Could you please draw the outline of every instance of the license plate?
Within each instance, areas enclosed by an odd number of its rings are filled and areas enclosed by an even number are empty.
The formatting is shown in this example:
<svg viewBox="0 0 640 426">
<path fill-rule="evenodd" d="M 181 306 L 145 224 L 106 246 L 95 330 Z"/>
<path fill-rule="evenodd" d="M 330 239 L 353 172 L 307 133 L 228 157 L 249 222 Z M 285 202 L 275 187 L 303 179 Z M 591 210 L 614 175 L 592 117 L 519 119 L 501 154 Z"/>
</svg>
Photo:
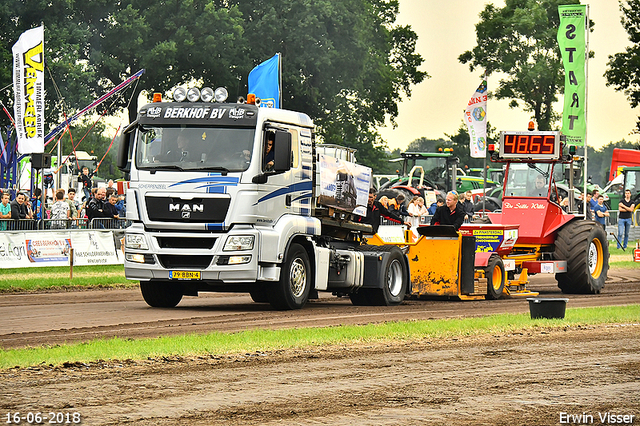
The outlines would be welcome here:
<svg viewBox="0 0 640 426">
<path fill-rule="evenodd" d="M 199 280 L 201 279 L 201 275 L 200 271 L 170 271 L 169 274 L 169 279 L 184 280 Z"/>
</svg>

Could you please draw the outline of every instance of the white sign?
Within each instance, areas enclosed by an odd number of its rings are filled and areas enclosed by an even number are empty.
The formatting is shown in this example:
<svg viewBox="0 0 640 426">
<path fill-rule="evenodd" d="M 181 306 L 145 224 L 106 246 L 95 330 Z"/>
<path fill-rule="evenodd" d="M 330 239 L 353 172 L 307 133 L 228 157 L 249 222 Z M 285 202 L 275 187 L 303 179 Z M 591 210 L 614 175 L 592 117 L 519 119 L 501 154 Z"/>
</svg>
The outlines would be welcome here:
<svg viewBox="0 0 640 426">
<path fill-rule="evenodd" d="M 18 141 L 18 150 L 21 154 L 44 153 L 44 112 L 45 108 L 44 101 L 44 27 L 40 26 L 23 33 L 16 44 L 12 47 L 13 61 L 14 108 L 16 129 Z"/>
<path fill-rule="evenodd" d="M 68 266 L 71 249 L 74 248 L 74 265 L 80 266 L 93 265 L 119 264 L 123 263 L 122 257 L 117 256 L 112 231 L 92 231 L 28 232 L 0 232 L 0 268 L 11 268 L 53 266 Z"/>
<path fill-rule="evenodd" d="M 320 177 L 320 190 L 319 203 L 323 205 L 350 212 L 366 217 L 367 211 L 368 195 L 371 184 L 371 179 L 372 173 L 371 168 L 359 165 L 330 156 L 320 155 L 319 163 Z"/>
</svg>

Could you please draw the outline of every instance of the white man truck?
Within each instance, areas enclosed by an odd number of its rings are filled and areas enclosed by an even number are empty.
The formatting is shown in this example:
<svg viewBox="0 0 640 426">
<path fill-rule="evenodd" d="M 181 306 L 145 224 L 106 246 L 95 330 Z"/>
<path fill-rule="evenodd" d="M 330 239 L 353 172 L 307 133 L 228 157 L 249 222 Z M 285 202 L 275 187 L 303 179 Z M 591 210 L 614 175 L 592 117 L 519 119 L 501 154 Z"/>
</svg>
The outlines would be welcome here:
<svg viewBox="0 0 640 426">
<path fill-rule="evenodd" d="M 393 305 L 401 303 L 410 287 L 408 261 L 398 246 L 362 246 L 363 235 L 372 233 L 370 225 L 358 222 L 358 216 L 365 216 L 372 170 L 356 164 L 351 150 L 315 144 L 313 121 L 305 114 L 280 109 L 260 108 L 252 103 L 194 102 L 159 102 L 147 104 L 140 109 L 137 119 L 124 130 L 120 140 L 118 167 L 130 175 L 130 187 L 126 193 L 127 218 L 133 223 L 126 231 L 124 245 L 126 278 L 139 281 L 144 300 L 152 307 L 174 307 L 184 295 L 195 296 L 204 291 L 249 292 L 254 302 L 269 303 L 276 309 L 299 309 L 320 290 L 348 297 L 357 305 Z M 352 178 L 359 194 L 355 197 L 351 190 L 348 201 L 341 199 L 347 193 L 335 189 Z"/>
</svg>

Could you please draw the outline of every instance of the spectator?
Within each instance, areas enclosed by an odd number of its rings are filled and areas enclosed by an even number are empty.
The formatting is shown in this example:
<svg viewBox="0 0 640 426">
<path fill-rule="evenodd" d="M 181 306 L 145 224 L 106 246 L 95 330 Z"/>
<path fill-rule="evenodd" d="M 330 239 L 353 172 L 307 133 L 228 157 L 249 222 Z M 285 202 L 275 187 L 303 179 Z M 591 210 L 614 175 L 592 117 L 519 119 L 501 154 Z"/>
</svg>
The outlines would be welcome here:
<svg viewBox="0 0 640 426">
<path fill-rule="evenodd" d="M 437 208 L 444 205 L 445 201 L 442 198 L 438 197 L 436 201 L 437 202 L 432 203 L 428 210 L 428 214 L 430 215 L 434 215 L 436 211 Z"/>
<path fill-rule="evenodd" d="M 118 200 L 115 206 L 118 212 L 119 217 L 124 218 L 126 214 L 125 195 L 118 195 Z"/>
<path fill-rule="evenodd" d="M 104 202 L 104 207 L 105 217 L 116 219 L 119 219 L 119 215 L 117 210 L 116 205 L 118 198 L 116 194 L 111 194 L 109 198 L 108 199 L 108 203 Z"/>
<path fill-rule="evenodd" d="M 407 209 L 411 216 L 409 220 L 411 223 L 411 228 L 415 237 L 418 238 L 419 236 L 418 231 L 418 227 L 420 224 L 420 217 L 427 215 L 427 210 L 424 204 L 424 199 L 421 197 L 414 197 L 414 199 Z"/>
<path fill-rule="evenodd" d="M 31 205 L 36 207 L 34 208 L 32 207 L 33 211 L 35 211 L 35 219 L 38 221 L 42 219 L 42 210 L 43 210 L 41 205 L 42 203 L 41 201 L 42 191 L 40 188 L 36 188 L 34 192 L 34 197 L 31 201 Z"/>
<path fill-rule="evenodd" d="M 11 219 L 11 206 L 9 202 L 10 196 L 9 192 L 3 192 L 1 197 L 0 210 L 0 219 L 2 219 L 0 226 L 0 230 L 7 230 L 7 219 Z"/>
<path fill-rule="evenodd" d="M 606 229 L 606 220 L 605 218 L 610 216 L 606 206 L 604 204 L 604 195 L 598 195 L 598 200 L 596 206 L 593 210 L 595 215 L 595 220 L 599 223 Z"/>
<path fill-rule="evenodd" d="M 591 210 L 594 210 L 598 203 L 598 199 L 599 191 L 598 189 L 594 189 L 592 192 L 592 197 L 590 202 L 591 204 Z"/>
<path fill-rule="evenodd" d="M 458 195 L 456 191 L 450 191 L 446 196 L 445 205 L 437 208 L 435 213 L 431 220 L 431 225 L 452 225 L 457 232 L 464 221 L 465 215 L 461 203 L 458 202 Z"/>
<path fill-rule="evenodd" d="M 464 214 L 465 212 L 465 221 L 468 221 L 467 222 L 472 220 L 474 215 L 474 207 L 472 199 L 472 192 L 469 190 L 464 193 L 464 199 L 462 203 Z"/>
<path fill-rule="evenodd" d="M 358 216 L 358 222 L 363 223 L 369 224 L 372 226 L 374 234 L 377 233 L 380 223 L 380 211 L 376 197 L 377 192 L 375 188 L 371 187 L 369 191 L 367 209 L 367 213 L 366 217 Z"/>
<path fill-rule="evenodd" d="M 70 209 L 70 214 L 72 219 L 77 219 L 78 217 L 78 204 L 75 198 L 76 193 L 75 189 L 71 188 L 70 188 L 68 192 L 68 197 L 66 201 L 69 205 Z"/>
<path fill-rule="evenodd" d="M 114 186 L 114 181 L 111 179 L 109 179 L 107 185 L 107 190 L 108 192 L 111 188 L 115 194 L 118 194 L 117 188 L 118 187 Z"/>
<path fill-rule="evenodd" d="M 21 192 L 16 195 L 14 200 L 10 203 L 11 207 L 11 218 L 16 221 L 14 227 L 16 229 L 28 228 L 26 227 L 19 226 L 17 221 L 21 219 L 32 219 L 33 217 L 32 212 L 29 211 L 26 201 L 26 195 Z"/>
<path fill-rule="evenodd" d="M 89 222 L 97 218 L 104 218 L 108 217 L 105 212 L 104 207 L 106 192 L 106 188 L 98 188 L 95 193 L 95 197 L 91 198 L 91 199 L 87 205 L 86 212 Z"/>
<path fill-rule="evenodd" d="M 90 198 L 90 192 L 92 187 L 92 183 L 91 178 L 93 176 L 93 172 L 90 176 L 88 168 L 86 166 L 82 168 L 82 174 L 79 175 L 78 180 L 82 185 L 82 189 L 84 194 L 84 202 L 88 202 Z"/>
<path fill-rule="evenodd" d="M 53 205 L 51 209 L 51 219 L 55 219 L 51 223 L 51 229 L 67 229 L 68 220 L 71 218 L 71 214 L 69 205 L 64 199 L 64 190 L 58 190 L 56 193 L 56 201 Z"/>
<path fill-rule="evenodd" d="M 588 192 L 586 194 L 586 208 L 585 219 L 588 220 L 594 220 L 591 199 L 592 201 L 592 194 Z"/>
<path fill-rule="evenodd" d="M 618 238 L 617 249 L 621 248 L 626 249 L 627 247 L 632 218 L 632 214 L 636 205 L 631 200 L 631 190 L 626 188 L 624 199 L 619 202 L 618 231 Z M 622 247 L 620 245 L 624 237 L 624 241 Z"/>
</svg>

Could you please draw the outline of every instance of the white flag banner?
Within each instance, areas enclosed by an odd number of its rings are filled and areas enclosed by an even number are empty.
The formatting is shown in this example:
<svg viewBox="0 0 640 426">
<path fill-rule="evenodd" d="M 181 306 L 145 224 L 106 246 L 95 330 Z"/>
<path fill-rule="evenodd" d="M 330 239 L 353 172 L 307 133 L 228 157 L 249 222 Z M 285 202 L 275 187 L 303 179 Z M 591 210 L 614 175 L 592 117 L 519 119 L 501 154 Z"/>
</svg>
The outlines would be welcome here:
<svg viewBox="0 0 640 426">
<path fill-rule="evenodd" d="M 23 33 L 12 49 L 13 59 L 14 109 L 18 146 L 18 150 L 21 154 L 40 153 L 44 152 L 44 59 L 44 27 L 40 26 Z"/>
<path fill-rule="evenodd" d="M 486 116 L 487 110 L 487 81 L 485 75 L 482 82 L 471 98 L 465 111 L 465 121 L 467 125 L 470 138 L 470 154 L 472 158 L 485 158 L 486 154 L 486 124 L 487 120 Z"/>
</svg>

